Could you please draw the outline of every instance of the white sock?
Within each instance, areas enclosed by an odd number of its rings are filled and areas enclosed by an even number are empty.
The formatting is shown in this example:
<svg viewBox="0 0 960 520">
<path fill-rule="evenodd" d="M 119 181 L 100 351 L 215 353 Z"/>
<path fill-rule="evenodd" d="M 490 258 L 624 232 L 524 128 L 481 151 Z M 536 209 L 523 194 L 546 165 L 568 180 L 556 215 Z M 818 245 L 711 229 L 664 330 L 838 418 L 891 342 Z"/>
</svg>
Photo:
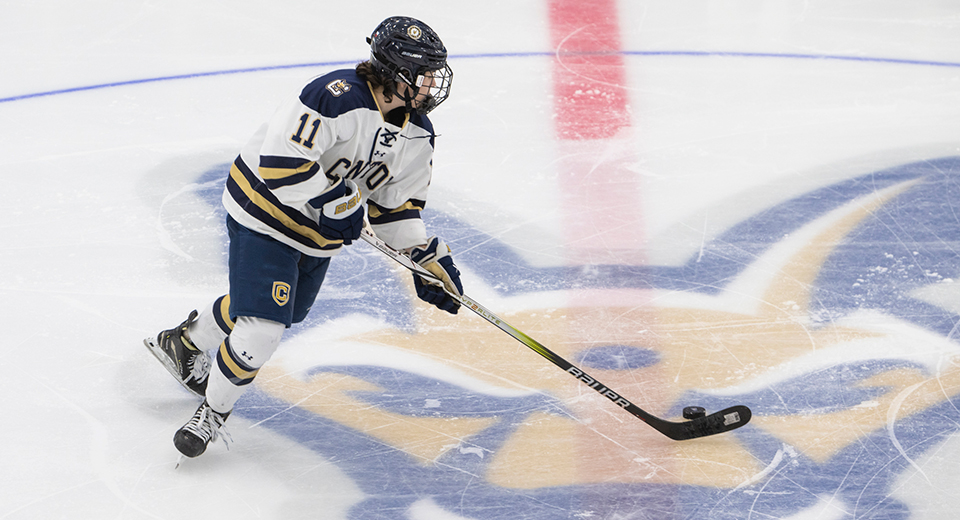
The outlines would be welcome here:
<svg viewBox="0 0 960 520">
<path fill-rule="evenodd" d="M 199 349 L 205 351 L 210 351 L 218 348 L 228 335 L 234 324 L 229 317 L 229 295 L 224 295 L 205 307 L 194 322 L 188 327 L 186 335 L 190 342 Z"/>
<path fill-rule="evenodd" d="M 266 363 L 278 346 L 285 328 L 284 324 L 259 318 L 239 317 L 232 333 L 224 339 L 215 355 L 216 362 L 212 366 L 206 393 L 207 403 L 217 412 L 224 413 L 232 410 L 234 405 L 255 377 L 260 367 Z"/>
</svg>

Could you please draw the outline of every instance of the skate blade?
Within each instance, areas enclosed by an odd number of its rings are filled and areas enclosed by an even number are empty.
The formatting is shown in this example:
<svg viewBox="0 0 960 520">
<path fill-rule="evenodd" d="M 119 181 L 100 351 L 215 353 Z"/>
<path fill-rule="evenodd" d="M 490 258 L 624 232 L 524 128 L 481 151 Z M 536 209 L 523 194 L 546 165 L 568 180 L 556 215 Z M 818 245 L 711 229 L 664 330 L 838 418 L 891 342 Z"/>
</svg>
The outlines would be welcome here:
<svg viewBox="0 0 960 520">
<path fill-rule="evenodd" d="M 143 340 L 144 345 L 147 349 L 167 370 L 175 380 L 181 384 L 181 386 L 197 397 L 204 398 L 204 396 L 196 392 L 188 386 L 181 380 L 177 369 L 169 358 L 162 351 L 159 346 L 155 341 L 155 338 L 147 338 Z"/>
</svg>

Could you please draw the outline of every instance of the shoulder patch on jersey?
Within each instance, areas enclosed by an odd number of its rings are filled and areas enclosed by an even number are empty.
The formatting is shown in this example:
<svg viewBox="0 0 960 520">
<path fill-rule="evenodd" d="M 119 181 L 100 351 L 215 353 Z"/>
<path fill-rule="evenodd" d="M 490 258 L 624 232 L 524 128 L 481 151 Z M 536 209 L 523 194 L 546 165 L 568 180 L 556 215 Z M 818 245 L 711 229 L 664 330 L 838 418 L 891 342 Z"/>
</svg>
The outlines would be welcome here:
<svg viewBox="0 0 960 520">
<path fill-rule="evenodd" d="M 332 94 L 336 97 L 338 97 L 351 90 L 351 85 L 342 79 L 336 79 L 327 84 L 325 88 Z"/>
<path fill-rule="evenodd" d="M 307 84 L 302 90 L 299 97 L 303 104 L 324 116 L 333 118 L 353 110 L 364 108 L 368 109 L 377 110 L 373 97 L 366 85 L 366 81 L 357 75 L 351 68 L 334 71 L 314 79 Z"/>
</svg>

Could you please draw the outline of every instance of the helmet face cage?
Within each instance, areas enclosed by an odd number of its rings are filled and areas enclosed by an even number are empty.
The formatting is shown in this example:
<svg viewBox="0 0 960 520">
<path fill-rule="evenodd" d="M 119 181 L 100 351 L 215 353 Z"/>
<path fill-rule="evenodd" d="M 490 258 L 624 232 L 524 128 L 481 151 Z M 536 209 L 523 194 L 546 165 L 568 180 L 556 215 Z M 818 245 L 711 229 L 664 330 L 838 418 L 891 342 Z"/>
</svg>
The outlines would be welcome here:
<svg viewBox="0 0 960 520">
<path fill-rule="evenodd" d="M 408 112 L 413 110 L 413 101 L 420 94 L 425 95 L 415 110 L 422 115 L 427 114 L 446 99 L 449 95 L 453 74 L 452 70 L 446 62 L 447 52 L 439 38 L 433 30 L 418 20 L 405 17 L 393 17 L 384 20 L 367 40 L 371 47 L 371 62 L 382 76 L 398 83 L 404 83 L 410 87 L 411 92 L 400 97 L 406 102 Z"/>
<path fill-rule="evenodd" d="M 423 92 L 426 87 L 426 97 L 420 104 L 416 111 L 422 115 L 425 115 L 434 109 L 448 97 L 452 83 L 453 75 L 452 69 L 445 63 L 443 69 L 428 71 L 424 74 L 418 75 L 415 84 L 414 92 Z M 415 93 L 412 97 L 416 97 Z"/>
</svg>

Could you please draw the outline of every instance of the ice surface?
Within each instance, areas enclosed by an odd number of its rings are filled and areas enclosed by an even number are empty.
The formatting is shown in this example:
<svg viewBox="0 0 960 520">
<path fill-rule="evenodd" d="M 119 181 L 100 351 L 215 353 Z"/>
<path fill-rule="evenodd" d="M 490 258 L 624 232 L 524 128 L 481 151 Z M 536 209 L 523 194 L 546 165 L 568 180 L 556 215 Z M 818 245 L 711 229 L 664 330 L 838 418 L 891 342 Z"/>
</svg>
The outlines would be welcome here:
<svg viewBox="0 0 960 520">
<path fill-rule="evenodd" d="M 575 1 L 375 2 L 353 8 L 318 2 L 15 3 L 0 18 L 0 164 L 4 169 L 0 258 L 3 346 L 0 518 L 126 518 L 523 519 L 840 518 L 947 519 L 957 511 L 960 371 L 960 212 L 960 14 L 946 2 L 719 2 Z M 365 58 L 364 36 L 384 17 L 401 13 L 423 18 L 445 39 L 456 75 L 452 98 L 431 115 L 439 134 L 427 224 L 453 246 L 468 294 L 646 410 L 677 421 L 685 405 L 752 407 L 753 422 L 730 434 L 684 443 L 671 442 L 475 315 L 446 316 L 415 301 L 408 275 L 359 242 L 336 259 L 312 314 L 289 334 L 227 422 L 234 442 L 179 464 L 171 439 L 198 404 L 149 355 L 140 342 L 226 291 L 226 239 L 218 199 L 225 170 L 249 135 L 307 78 Z M 618 117 L 572 118 L 579 103 Z"/>
</svg>

